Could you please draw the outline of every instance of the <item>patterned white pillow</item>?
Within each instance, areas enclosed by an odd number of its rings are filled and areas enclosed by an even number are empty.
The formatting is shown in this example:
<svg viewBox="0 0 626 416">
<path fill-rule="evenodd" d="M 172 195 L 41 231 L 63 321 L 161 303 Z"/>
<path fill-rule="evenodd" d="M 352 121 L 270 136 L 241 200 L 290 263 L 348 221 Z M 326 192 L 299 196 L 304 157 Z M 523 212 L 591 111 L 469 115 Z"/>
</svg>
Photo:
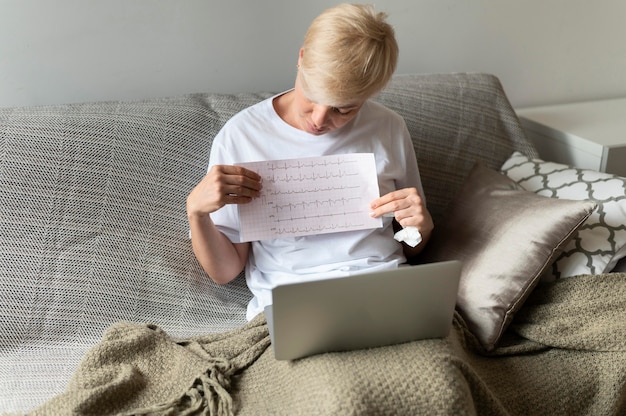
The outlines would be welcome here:
<svg viewBox="0 0 626 416">
<path fill-rule="evenodd" d="M 501 171 L 519 184 L 525 189 L 544 196 L 575 200 L 590 200 L 596 203 L 597 207 L 587 220 L 579 229 L 572 240 L 563 248 L 563 252 L 544 276 L 544 280 L 550 280 L 582 274 L 598 274 L 611 271 L 619 260 L 626 255 L 626 178 L 590 170 L 571 167 L 566 165 L 530 158 L 516 151 L 501 167 Z"/>
</svg>

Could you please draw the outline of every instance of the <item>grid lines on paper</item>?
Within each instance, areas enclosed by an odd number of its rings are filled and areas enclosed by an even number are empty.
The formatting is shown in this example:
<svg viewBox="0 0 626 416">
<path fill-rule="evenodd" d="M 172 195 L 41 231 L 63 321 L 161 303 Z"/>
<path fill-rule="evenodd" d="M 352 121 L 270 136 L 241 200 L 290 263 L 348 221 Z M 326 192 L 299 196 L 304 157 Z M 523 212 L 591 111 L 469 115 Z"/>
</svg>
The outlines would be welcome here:
<svg viewBox="0 0 626 416">
<path fill-rule="evenodd" d="M 249 204 L 241 205 L 239 209 L 242 229 L 242 241 L 251 241 L 270 238 L 292 237 L 313 234 L 319 234 L 377 227 L 380 221 L 373 220 L 368 213 L 368 203 L 379 195 L 373 154 L 348 154 L 312 158 L 281 160 L 247 163 L 242 165 L 260 174 L 263 179 L 263 189 L 260 197 Z"/>
</svg>

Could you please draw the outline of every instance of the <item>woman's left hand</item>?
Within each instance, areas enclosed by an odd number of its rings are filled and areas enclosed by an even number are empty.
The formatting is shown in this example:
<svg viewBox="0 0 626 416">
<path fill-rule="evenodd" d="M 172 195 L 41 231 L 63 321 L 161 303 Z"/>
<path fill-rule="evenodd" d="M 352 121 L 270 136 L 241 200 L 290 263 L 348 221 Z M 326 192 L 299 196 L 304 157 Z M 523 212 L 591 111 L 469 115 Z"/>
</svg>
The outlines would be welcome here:
<svg viewBox="0 0 626 416">
<path fill-rule="evenodd" d="M 410 226 L 416 227 L 422 236 L 422 243 L 415 247 L 423 247 L 430 237 L 434 226 L 432 218 L 426 207 L 423 199 L 420 195 L 416 188 L 403 188 L 389 193 L 371 202 L 370 206 L 371 210 L 371 216 L 375 218 L 388 214 L 393 213 L 396 222 L 403 228 Z"/>
</svg>

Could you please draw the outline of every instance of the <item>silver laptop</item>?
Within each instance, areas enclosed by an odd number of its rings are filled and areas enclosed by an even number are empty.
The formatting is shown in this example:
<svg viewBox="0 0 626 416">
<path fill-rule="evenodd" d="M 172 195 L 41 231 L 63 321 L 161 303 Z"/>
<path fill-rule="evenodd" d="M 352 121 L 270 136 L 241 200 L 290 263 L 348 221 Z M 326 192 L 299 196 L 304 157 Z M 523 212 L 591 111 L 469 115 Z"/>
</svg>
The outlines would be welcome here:
<svg viewBox="0 0 626 416">
<path fill-rule="evenodd" d="M 275 357 L 279 360 L 291 360 L 325 352 L 353 350 L 395 344 L 409 341 L 447 336 L 451 328 L 461 272 L 461 263 L 457 261 L 445 261 L 357 275 L 345 278 L 338 278 L 282 285 L 273 289 L 273 305 L 267 306 L 265 311 Z"/>
</svg>

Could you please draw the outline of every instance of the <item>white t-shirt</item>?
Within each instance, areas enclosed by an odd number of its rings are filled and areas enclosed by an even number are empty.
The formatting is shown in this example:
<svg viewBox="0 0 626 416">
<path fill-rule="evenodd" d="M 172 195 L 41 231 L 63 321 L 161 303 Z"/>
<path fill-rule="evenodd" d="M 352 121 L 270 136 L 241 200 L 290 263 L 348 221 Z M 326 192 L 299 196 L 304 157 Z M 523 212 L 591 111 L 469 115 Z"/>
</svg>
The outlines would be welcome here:
<svg viewBox="0 0 626 416">
<path fill-rule="evenodd" d="M 398 114 L 373 101 L 366 101 L 354 119 L 338 130 L 318 136 L 307 133 L 291 126 L 279 117 L 272 104 L 272 97 L 242 111 L 229 120 L 214 139 L 208 167 L 218 164 L 231 164 L 254 161 L 310 157 L 338 154 L 361 153 L 373 153 L 375 157 L 380 196 L 401 188 L 414 187 L 424 196 L 412 142 L 404 121 Z M 384 217 L 382 228 L 288 238 L 275 239 L 252 242 L 250 254 L 246 267 L 246 282 L 254 296 L 248 306 L 246 319 L 250 320 L 272 302 L 271 289 L 279 284 L 318 279 L 342 277 L 379 269 L 395 268 L 406 261 L 401 244 L 393 239 L 392 218 Z M 240 242 L 237 205 L 227 205 L 211 214 L 212 221 L 233 242 Z"/>
</svg>

